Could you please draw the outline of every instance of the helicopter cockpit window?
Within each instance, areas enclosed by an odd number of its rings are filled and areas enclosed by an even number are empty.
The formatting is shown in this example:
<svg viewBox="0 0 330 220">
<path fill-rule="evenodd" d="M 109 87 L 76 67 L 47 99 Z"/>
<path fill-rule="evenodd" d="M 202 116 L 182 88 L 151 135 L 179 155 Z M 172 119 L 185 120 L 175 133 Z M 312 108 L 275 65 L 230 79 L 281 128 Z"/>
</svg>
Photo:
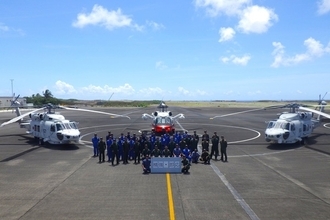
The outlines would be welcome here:
<svg viewBox="0 0 330 220">
<path fill-rule="evenodd" d="M 50 127 L 50 131 L 53 132 L 55 132 L 55 125 L 53 123 Z"/>
<path fill-rule="evenodd" d="M 69 123 L 64 123 L 65 130 L 66 129 L 71 129 L 71 127 Z"/>
<path fill-rule="evenodd" d="M 275 122 L 274 121 L 270 121 L 268 124 L 267 128 L 273 128 L 275 126 Z"/>
<path fill-rule="evenodd" d="M 57 123 L 56 126 L 57 131 L 63 130 L 63 128 L 61 124 Z"/>
<path fill-rule="evenodd" d="M 294 131 L 295 131 L 295 124 L 291 124 L 291 130 Z"/>
<path fill-rule="evenodd" d="M 171 124 L 171 119 L 168 117 L 159 117 L 155 119 L 155 124 Z"/>
<path fill-rule="evenodd" d="M 78 129 L 77 125 L 75 124 L 77 123 L 71 122 L 70 123 L 70 127 L 73 129 Z"/>
<path fill-rule="evenodd" d="M 289 130 L 290 128 L 290 123 L 285 122 L 281 122 L 277 121 L 273 127 L 276 128 L 284 129 Z"/>
</svg>

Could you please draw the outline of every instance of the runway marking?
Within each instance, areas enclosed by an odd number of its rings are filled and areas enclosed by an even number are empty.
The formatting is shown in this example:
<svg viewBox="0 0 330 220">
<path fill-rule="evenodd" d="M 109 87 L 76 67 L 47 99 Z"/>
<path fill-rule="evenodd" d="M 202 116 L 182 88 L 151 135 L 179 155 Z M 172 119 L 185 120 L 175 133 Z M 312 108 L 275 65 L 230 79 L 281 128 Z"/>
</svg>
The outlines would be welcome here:
<svg viewBox="0 0 330 220">
<path fill-rule="evenodd" d="M 249 205 L 248 205 L 242 197 L 237 191 L 229 182 L 217 167 L 211 163 L 211 165 L 210 165 L 214 171 L 219 177 L 224 184 L 228 189 L 234 197 L 236 201 L 237 201 L 252 220 L 259 220 L 259 218 Z"/>
<path fill-rule="evenodd" d="M 223 115 L 216 116 L 209 119 L 214 119 L 220 117 L 232 116 L 233 115 L 245 113 L 254 111 L 258 111 L 263 110 L 263 108 L 260 108 L 256 109 L 252 109 L 239 112 L 231 113 Z"/>
<path fill-rule="evenodd" d="M 171 220 L 175 220 L 175 215 L 173 199 L 172 191 L 171 182 L 170 174 L 168 173 L 166 173 L 167 188 L 168 198 L 169 214 L 169 219 Z"/>
<path fill-rule="evenodd" d="M 239 155 L 227 156 L 231 158 L 247 157 L 265 156 L 274 154 L 278 154 L 288 152 L 296 150 L 294 149 L 289 149 L 291 150 L 286 150 L 275 152 L 266 153 L 250 154 Z"/>
<path fill-rule="evenodd" d="M 324 127 L 330 129 L 330 123 L 327 123 L 323 125 Z"/>
<path fill-rule="evenodd" d="M 199 125 L 214 126 L 224 127 L 240 129 L 251 131 L 256 133 L 258 134 L 254 137 L 246 139 L 236 141 L 228 142 L 228 144 L 232 144 L 246 142 L 256 139 L 261 136 L 260 132 L 259 132 L 256 130 L 249 128 L 236 126 L 224 125 L 205 124 L 201 124 Z M 286 150 L 275 152 L 266 153 L 252 154 L 239 155 L 229 156 L 227 157 L 235 157 L 237 158 L 242 157 L 259 156 L 263 156 L 275 154 L 283 153 L 295 150 L 293 149 L 291 150 Z M 109 125 L 104 125 L 94 126 L 79 128 L 80 130 L 84 130 L 93 128 L 106 127 L 121 126 L 130 125 L 128 124 L 111 124 Z M 86 144 L 91 144 L 91 141 L 88 141 L 82 140 L 82 138 L 88 135 L 93 134 L 97 132 L 108 131 L 108 129 L 101 129 L 103 130 L 99 130 L 91 132 L 85 134 L 80 137 L 79 142 L 88 143 Z M 84 146 L 91 148 L 93 148 L 94 147 L 84 144 Z M 188 124 L 195 124 L 193 123 L 185 123 Z"/>
</svg>

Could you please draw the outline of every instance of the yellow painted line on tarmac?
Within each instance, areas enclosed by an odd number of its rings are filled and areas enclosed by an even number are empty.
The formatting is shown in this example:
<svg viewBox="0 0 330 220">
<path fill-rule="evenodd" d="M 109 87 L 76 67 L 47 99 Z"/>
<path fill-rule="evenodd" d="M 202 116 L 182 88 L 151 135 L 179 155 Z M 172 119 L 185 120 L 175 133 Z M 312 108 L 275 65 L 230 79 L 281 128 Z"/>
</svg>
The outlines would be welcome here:
<svg viewBox="0 0 330 220">
<path fill-rule="evenodd" d="M 168 198 L 169 212 L 169 219 L 171 220 L 175 220 L 175 215 L 173 199 L 172 192 L 171 181 L 170 174 L 168 173 L 166 173 L 167 187 Z"/>
</svg>

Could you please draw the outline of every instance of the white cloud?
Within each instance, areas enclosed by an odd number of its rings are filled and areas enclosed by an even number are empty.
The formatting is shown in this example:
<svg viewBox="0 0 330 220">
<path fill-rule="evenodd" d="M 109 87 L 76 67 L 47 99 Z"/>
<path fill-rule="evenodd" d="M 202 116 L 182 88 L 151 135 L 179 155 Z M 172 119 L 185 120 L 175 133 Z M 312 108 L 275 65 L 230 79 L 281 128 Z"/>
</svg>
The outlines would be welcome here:
<svg viewBox="0 0 330 220">
<path fill-rule="evenodd" d="M 313 38 L 309 38 L 304 41 L 304 45 L 306 46 L 306 51 L 305 53 L 297 54 L 291 57 L 285 56 L 285 47 L 279 42 L 273 42 L 273 46 L 275 47 L 274 52 L 273 50 L 274 61 L 271 65 L 271 67 L 288 66 L 297 64 L 306 61 L 311 60 L 314 58 L 323 56 L 326 53 L 330 53 L 330 42 L 327 46 L 323 46 L 319 41 L 317 41 Z"/>
<path fill-rule="evenodd" d="M 60 95 L 64 94 L 68 94 L 77 93 L 76 89 L 71 85 L 67 83 L 60 80 L 56 81 L 54 88 L 55 86 L 55 93 L 62 94 Z"/>
<path fill-rule="evenodd" d="M 2 23 L 0 23 L 0 31 L 4 31 L 5 33 L 5 31 L 9 31 L 9 27 L 5 25 Z"/>
<path fill-rule="evenodd" d="M 130 85 L 126 83 L 122 86 L 116 87 L 111 87 L 107 85 L 102 86 L 90 85 L 86 87 L 84 87 L 80 90 L 84 93 L 94 93 L 107 94 L 118 93 L 126 95 L 131 95 L 135 93 L 135 92 L 134 88 Z"/>
<path fill-rule="evenodd" d="M 197 89 L 199 90 L 196 91 L 197 95 L 203 95 L 201 96 L 207 95 L 207 92 Z"/>
<path fill-rule="evenodd" d="M 273 10 L 255 5 L 246 8 L 243 10 L 240 16 L 240 20 L 238 25 L 238 29 L 242 31 L 244 33 L 262 33 L 267 32 L 267 31 L 273 24 L 274 21 L 275 23 L 278 19 L 277 15 L 273 12 Z"/>
<path fill-rule="evenodd" d="M 166 28 L 165 27 L 163 24 L 157 23 L 153 21 L 148 21 L 146 22 L 148 26 L 149 26 L 154 30 L 158 30 Z"/>
<path fill-rule="evenodd" d="M 24 36 L 25 34 L 26 33 L 22 30 L 17 28 L 13 28 L 6 25 L 2 23 L 0 23 L 0 33 L 3 32 L 10 33 L 19 34 L 20 36 Z"/>
<path fill-rule="evenodd" d="M 195 0 L 194 2 L 196 7 L 205 8 L 206 12 L 209 16 L 213 17 L 224 14 L 224 15 L 237 17 L 239 20 L 237 27 L 237 30 L 244 33 L 258 33 L 258 34 L 266 32 L 277 20 L 278 22 L 278 17 L 273 10 L 265 7 L 256 5 L 252 5 L 252 0 Z M 220 42 L 227 38 L 220 38 Z"/>
<path fill-rule="evenodd" d="M 241 56 L 243 57 L 238 57 L 234 55 L 229 56 L 231 57 L 221 57 L 220 59 L 223 63 L 227 63 L 231 62 L 231 63 L 239 65 L 243 65 L 243 66 L 247 65 L 247 64 L 251 58 L 251 57 L 247 55 Z"/>
<path fill-rule="evenodd" d="M 149 88 L 140 89 L 139 92 L 139 93 L 145 97 L 156 96 L 154 95 L 161 97 L 159 98 L 163 97 L 164 94 L 166 94 L 168 93 L 164 90 L 158 87 L 152 88 L 149 87 Z"/>
<path fill-rule="evenodd" d="M 162 61 L 157 61 L 155 65 L 155 68 L 159 70 L 164 70 L 168 68 L 168 66 Z"/>
<path fill-rule="evenodd" d="M 317 13 L 318 11 L 318 14 L 322 15 L 328 13 L 330 10 L 330 0 L 321 0 L 317 2 L 318 9 Z"/>
<path fill-rule="evenodd" d="M 199 89 L 197 89 L 194 91 L 190 91 L 182 87 L 178 87 L 178 91 L 180 95 L 192 97 L 194 97 L 199 98 L 197 97 L 208 95 L 208 93 Z"/>
<path fill-rule="evenodd" d="M 189 90 L 187 90 L 182 87 L 178 87 L 178 89 L 179 93 L 183 93 L 182 94 L 186 95 L 190 94 Z"/>
<path fill-rule="evenodd" d="M 234 37 L 235 33 L 236 33 L 234 29 L 230 27 L 226 28 L 220 28 L 219 32 L 220 36 L 219 42 L 222 42 L 230 40 Z"/>
<path fill-rule="evenodd" d="M 252 0 L 195 0 L 195 6 L 198 7 L 206 8 L 207 14 L 212 17 L 217 16 L 221 14 L 225 14 L 230 16 L 239 14 L 242 9 L 243 8 L 252 3 Z"/>
<path fill-rule="evenodd" d="M 116 10 L 109 11 L 105 8 L 96 4 L 96 5 L 93 6 L 92 12 L 88 14 L 86 13 L 79 13 L 77 16 L 77 20 L 73 22 L 72 26 L 79 28 L 84 28 L 85 26 L 92 25 L 96 25 L 107 28 L 107 29 L 112 30 L 116 28 L 127 27 L 131 27 L 138 30 L 142 30 L 144 28 L 143 27 L 133 23 L 133 20 L 128 16 L 123 14 L 120 8 L 115 11 Z"/>
</svg>

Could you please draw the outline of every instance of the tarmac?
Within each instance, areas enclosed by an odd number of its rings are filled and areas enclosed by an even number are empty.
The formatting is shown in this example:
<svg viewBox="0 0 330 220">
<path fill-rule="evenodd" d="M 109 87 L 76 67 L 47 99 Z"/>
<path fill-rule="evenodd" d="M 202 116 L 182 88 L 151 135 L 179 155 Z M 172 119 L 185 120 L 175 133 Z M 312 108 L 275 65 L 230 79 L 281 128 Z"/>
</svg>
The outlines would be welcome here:
<svg viewBox="0 0 330 220">
<path fill-rule="evenodd" d="M 282 145 L 267 143 L 264 139 L 265 122 L 277 118 L 278 109 L 255 111 L 221 117 L 210 120 L 211 117 L 244 111 L 249 109 L 211 108 L 183 108 L 168 106 L 174 115 L 182 112 L 186 118 L 179 121 L 182 127 L 192 133 L 196 131 L 201 136 L 206 129 L 211 136 L 215 130 L 228 140 L 228 163 L 212 160 L 211 165 L 193 164 L 188 175 L 182 174 L 155 174 L 143 175 L 141 165 L 131 164 L 114 166 L 107 162 L 99 164 L 97 158 L 92 157 L 91 139 L 94 133 L 104 137 L 109 130 L 118 137 L 120 133 L 136 133 L 140 130 L 151 129 L 151 121 L 144 121 L 141 117 L 143 113 L 151 113 L 157 109 L 151 108 L 129 108 L 97 109 L 119 114 L 127 114 L 132 118 L 111 118 L 107 116 L 84 112 L 60 110 L 66 118 L 79 122 L 79 128 L 82 134 L 80 143 L 68 145 L 50 145 L 40 146 L 15 123 L 4 127 L 0 128 L 0 219 L 126 219 L 171 219 L 185 220 L 228 219 L 330 219 L 330 126 L 329 121 L 314 130 L 305 145 L 298 144 Z M 0 112 L 0 123 L 15 117 L 12 112 Z"/>
</svg>

